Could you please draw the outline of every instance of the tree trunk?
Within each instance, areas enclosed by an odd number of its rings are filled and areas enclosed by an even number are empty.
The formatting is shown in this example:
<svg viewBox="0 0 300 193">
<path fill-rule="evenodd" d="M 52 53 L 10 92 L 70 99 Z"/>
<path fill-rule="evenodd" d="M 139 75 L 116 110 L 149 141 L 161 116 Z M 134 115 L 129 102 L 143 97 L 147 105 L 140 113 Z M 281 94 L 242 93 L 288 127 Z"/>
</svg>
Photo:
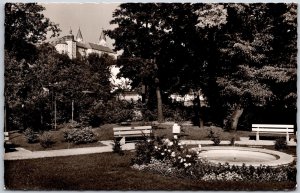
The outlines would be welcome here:
<svg viewBox="0 0 300 193">
<path fill-rule="evenodd" d="M 231 121 L 231 129 L 236 131 L 239 119 L 241 116 L 243 112 L 244 108 L 239 104 L 239 106 L 238 104 L 232 114 Z"/>
<path fill-rule="evenodd" d="M 159 86 L 156 87 L 157 104 L 158 117 L 158 121 L 159 123 L 163 122 L 163 117 L 162 104 L 162 100 Z"/>
<path fill-rule="evenodd" d="M 198 127 L 199 125 L 199 128 L 203 129 L 204 128 L 203 113 L 203 109 L 201 108 L 201 104 L 200 97 L 198 94 L 197 96 L 194 100 L 193 103 L 194 101 L 194 111 L 195 115 L 194 120 L 195 118 L 195 123 Z"/>
</svg>

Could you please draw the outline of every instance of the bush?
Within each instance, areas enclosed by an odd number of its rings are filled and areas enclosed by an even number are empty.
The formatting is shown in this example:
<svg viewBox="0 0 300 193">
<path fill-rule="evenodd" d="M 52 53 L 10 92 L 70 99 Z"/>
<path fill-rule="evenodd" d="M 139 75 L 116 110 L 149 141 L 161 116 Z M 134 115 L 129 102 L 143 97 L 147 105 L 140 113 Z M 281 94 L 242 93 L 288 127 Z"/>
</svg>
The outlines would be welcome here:
<svg viewBox="0 0 300 193">
<path fill-rule="evenodd" d="M 27 128 L 24 132 L 25 138 L 26 138 L 28 143 L 34 143 L 38 142 L 38 137 L 31 128 Z"/>
<path fill-rule="evenodd" d="M 174 167 L 181 169 L 185 169 L 190 168 L 192 164 L 196 163 L 197 158 L 198 160 L 197 154 L 198 152 L 191 151 L 185 147 L 178 139 L 173 139 L 171 140 L 167 139 L 163 139 L 158 137 L 155 139 L 147 139 L 141 142 L 137 145 L 135 158 L 133 160 L 133 164 L 139 164 L 137 165 L 145 164 L 149 164 L 151 161 L 156 160 L 171 164 Z"/>
<path fill-rule="evenodd" d="M 39 140 L 40 144 L 43 148 L 47 148 L 51 147 L 54 143 L 53 138 L 52 140 L 52 136 L 50 132 L 44 132 L 39 136 Z"/>
<path fill-rule="evenodd" d="M 91 128 L 87 127 L 83 128 L 74 128 L 69 130 L 65 130 L 63 133 L 65 141 L 70 142 L 68 143 L 81 144 L 92 143 L 97 141 L 97 136 L 93 131 Z"/>
<path fill-rule="evenodd" d="M 275 148 L 276 150 L 280 150 L 287 149 L 288 146 L 287 145 L 286 139 L 284 138 L 278 138 L 277 140 L 276 138 L 275 144 Z"/>
<path fill-rule="evenodd" d="M 212 140 L 215 146 L 216 146 L 220 144 L 221 140 L 220 139 L 219 134 L 215 134 L 215 132 L 211 130 L 210 129 L 208 136 L 211 140 L 211 142 Z"/>
</svg>

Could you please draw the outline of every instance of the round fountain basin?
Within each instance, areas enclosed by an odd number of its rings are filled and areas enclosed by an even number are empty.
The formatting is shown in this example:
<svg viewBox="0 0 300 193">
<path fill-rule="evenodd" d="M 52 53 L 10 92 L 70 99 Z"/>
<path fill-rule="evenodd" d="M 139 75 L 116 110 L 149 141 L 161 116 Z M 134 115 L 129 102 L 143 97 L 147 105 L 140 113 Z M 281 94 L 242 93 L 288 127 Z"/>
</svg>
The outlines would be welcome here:
<svg viewBox="0 0 300 193">
<path fill-rule="evenodd" d="M 277 151 L 270 150 L 266 149 L 255 148 L 239 147 L 233 147 L 220 146 L 216 147 L 203 147 L 199 157 L 208 161 L 212 163 L 216 163 L 216 164 L 220 163 L 222 164 L 227 163 L 231 165 L 242 166 L 243 164 L 247 165 L 258 166 L 263 165 L 268 166 L 272 166 L 285 165 L 291 163 L 295 159 L 291 155 Z"/>
</svg>

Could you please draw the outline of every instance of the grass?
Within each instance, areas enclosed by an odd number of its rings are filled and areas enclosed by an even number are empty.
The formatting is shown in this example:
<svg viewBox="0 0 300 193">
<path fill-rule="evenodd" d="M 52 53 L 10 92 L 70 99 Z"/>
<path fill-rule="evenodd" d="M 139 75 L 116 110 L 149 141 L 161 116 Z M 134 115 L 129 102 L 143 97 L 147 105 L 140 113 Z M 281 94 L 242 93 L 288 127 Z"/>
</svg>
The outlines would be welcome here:
<svg viewBox="0 0 300 193">
<path fill-rule="evenodd" d="M 112 153 L 108 153 L 63 157 L 47 158 L 28 160 L 4 161 L 4 181 L 6 189 L 11 190 L 237 190 L 241 191 L 250 190 L 294 190 L 297 182 L 270 182 L 266 183 L 250 182 L 207 182 L 182 179 L 156 174 L 150 172 L 138 171 L 130 168 L 130 163 L 131 159 L 134 155 L 134 153 L 126 151 L 124 156 L 120 156 Z"/>
</svg>

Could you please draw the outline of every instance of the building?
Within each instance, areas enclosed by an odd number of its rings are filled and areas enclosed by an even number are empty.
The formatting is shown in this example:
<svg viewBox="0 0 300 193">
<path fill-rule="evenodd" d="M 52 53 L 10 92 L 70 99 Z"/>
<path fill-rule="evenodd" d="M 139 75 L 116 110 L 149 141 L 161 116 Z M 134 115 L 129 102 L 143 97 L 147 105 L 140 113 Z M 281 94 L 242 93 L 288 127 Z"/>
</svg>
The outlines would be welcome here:
<svg viewBox="0 0 300 193">
<path fill-rule="evenodd" d="M 56 49 L 60 54 L 66 54 L 72 59 L 76 58 L 79 56 L 83 56 L 83 57 L 87 56 L 92 53 L 96 53 L 100 55 L 104 53 L 111 55 L 115 57 L 116 53 L 111 49 L 107 46 L 105 36 L 102 29 L 101 31 L 98 43 L 97 44 L 93 43 L 86 42 L 85 43 L 80 29 L 79 27 L 77 34 L 75 39 L 73 33 L 72 35 L 72 31 L 70 28 L 69 34 L 58 39 L 52 42 Z"/>
</svg>

